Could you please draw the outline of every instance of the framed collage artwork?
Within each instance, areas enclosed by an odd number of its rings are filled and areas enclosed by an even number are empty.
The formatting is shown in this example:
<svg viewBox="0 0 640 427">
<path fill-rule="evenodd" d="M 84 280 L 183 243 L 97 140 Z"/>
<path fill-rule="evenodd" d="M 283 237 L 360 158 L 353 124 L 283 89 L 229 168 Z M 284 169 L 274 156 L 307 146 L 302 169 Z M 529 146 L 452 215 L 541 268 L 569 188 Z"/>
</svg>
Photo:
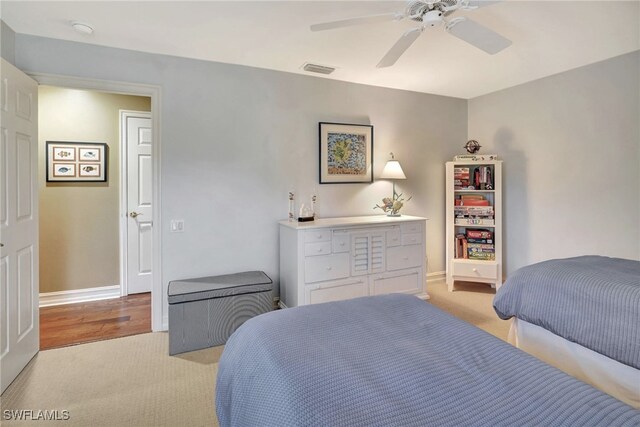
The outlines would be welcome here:
<svg viewBox="0 0 640 427">
<path fill-rule="evenodd" d="M 107 169 L 108 145 L 104 143 L 70 142 L 54 141 L 46 141 L 46 182 L 107 182 Z"/>
<path fill-rule="evenodd" d="M 373 125 L 344 124 L 319 122 L 320 173 L 319 180 L 321 184 L 330 183 L 373 183 Z"/>
</svg>

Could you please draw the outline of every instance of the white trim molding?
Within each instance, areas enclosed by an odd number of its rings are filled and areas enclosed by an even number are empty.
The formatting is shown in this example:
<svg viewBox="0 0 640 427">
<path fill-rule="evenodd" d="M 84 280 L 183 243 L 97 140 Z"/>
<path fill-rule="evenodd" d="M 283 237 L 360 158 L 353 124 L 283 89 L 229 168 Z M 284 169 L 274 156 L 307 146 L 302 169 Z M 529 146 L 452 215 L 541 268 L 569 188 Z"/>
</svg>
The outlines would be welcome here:
<svg viewBox="0 0 640 427">
<path fill-rule="evenodd" d="M 167 331 L 167 307 L 163 302 L 162 244 L 161 197 L 161 149 L 162 143 L 161 128 L 161 99 L 162 91 L 160 86 L 137 83 L 91 79 L 69 76 L 32 72 L 27 70 L 25 72 L 41 84 L 79 89 L 95 90 L 113 93 L 151 97 L 152 132 L 154 143 L 152 147 L 153 177 L 153 237 L 153 277 L 151 309 L 152 331 Z"/>
<path fill-rule="evenodd" d="M 442 271 L 438 272 L 434 272 L 426 274 L 427 278 L 427 284 L 431 283 L 440 282 L 446 281 L 446 271 Z"/>
<path fill-rule="evenodd" d="M 44 293 L 39 293 L 39 306 L 44 307 L 75 303 L 102 300 L 120 297 L 120 285 L 113 285 L 111 286 L 107 286 L 90 288 L 73 290 L 60 291 Z"/>
</svg>

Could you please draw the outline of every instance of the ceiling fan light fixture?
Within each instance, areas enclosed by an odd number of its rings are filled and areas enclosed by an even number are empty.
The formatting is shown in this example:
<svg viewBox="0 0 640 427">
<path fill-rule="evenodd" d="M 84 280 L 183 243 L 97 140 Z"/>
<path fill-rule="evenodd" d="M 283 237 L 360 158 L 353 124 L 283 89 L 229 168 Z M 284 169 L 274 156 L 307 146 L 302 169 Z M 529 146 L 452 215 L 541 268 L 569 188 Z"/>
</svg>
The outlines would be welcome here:
<svg viewBox="0 0 640 427">
<path fill-rule="evenodd" d="M 442 18 L 443 13 L 439 10 L 431 10 L 423 15 L 422 21 L 425 27 L 433 27 L 440 26 L 443 22 L 443 16 Z"/>
<path fill-rule="evenodd" d="M 76 21 L 72 21 L 71 24 L 72 28 L 77 32 L 84 35 L 91 35 L 94 31 L 92 27 L 88 24 L 82 22 Z"/>
</svg>

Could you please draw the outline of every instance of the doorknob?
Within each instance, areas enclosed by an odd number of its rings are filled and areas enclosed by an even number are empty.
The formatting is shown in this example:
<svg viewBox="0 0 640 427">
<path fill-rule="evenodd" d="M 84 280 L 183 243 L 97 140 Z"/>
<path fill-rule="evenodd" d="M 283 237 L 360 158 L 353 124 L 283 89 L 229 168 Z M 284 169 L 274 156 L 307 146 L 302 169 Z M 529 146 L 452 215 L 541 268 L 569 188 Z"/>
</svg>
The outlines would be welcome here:
<svg viewBox="0 0 640 427">
<path fill-rule="evenodd" d="M 142 213 L 138 213 L 134 211 L 133 211 L 129 213 L 129 215 L 131 218 L 135 218 L 140 215 L 142 215 Z"/>
</svg>

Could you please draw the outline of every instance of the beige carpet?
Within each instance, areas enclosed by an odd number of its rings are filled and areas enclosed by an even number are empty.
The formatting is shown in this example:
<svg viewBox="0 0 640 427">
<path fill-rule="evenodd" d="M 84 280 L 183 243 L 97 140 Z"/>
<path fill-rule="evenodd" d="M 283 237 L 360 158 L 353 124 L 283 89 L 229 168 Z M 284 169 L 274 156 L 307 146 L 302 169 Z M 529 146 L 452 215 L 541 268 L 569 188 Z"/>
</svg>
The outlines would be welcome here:
<svg viewBox="0 0 640 427">
<path fill-rule="evenodd" d="M 208 426 L 217 425 L 214 408 L 214 391 L 217 363 L 223 347 L 198 351 L 175 357 L 168 356 L 168 335 L 164 333 L 145 334 L 51 350 L 41 351 L 2 395 L 2 415 L 6 409 L 20 409 L 69 411 L 70 419 L 66 421 L 51 421 L 34 423 L 2 420 L 2 426 L 24 426 L 36 424 L 75 426 Z"/>
<path fill-rule="evenodd" d="M 23 426 L 35 424 L 74 426 L 208 426 L 217 425 L 214 408 L 215 377 L 222 346 L 172 357 L 168 356 L 168 337 L 166 333 L 152 333 L 40 352 L 1 397 L 1 411 L 20 409 L 69 411 L 70 419 L 66 421 L 27 422 L 2 420 L 2 426 Z M 448 293 L 445 284 L 430 285 L 431 303 L 503 339 L 507 336 L 508 322 L 500 321 L 493 312 L 491 304 L 494 292 L 490 287 L 482 285 L 459 285 L 456 292 Z"/>
<path fill-rule="evenodd" d="M 488 285 L 475 283 L 456 282 L 455 292 L 448 292 L 446 284 L 443 281 L 438 283 L 429 285 L 428 290 L 431 297 L 430 302 L 434 305 L 492 334 L 493 335 L 506 341 L 511 321 L 504 321 L 498 318 L 493 308 L 492 302 L 495 295 L 495 290 Z"/>
</svg>

